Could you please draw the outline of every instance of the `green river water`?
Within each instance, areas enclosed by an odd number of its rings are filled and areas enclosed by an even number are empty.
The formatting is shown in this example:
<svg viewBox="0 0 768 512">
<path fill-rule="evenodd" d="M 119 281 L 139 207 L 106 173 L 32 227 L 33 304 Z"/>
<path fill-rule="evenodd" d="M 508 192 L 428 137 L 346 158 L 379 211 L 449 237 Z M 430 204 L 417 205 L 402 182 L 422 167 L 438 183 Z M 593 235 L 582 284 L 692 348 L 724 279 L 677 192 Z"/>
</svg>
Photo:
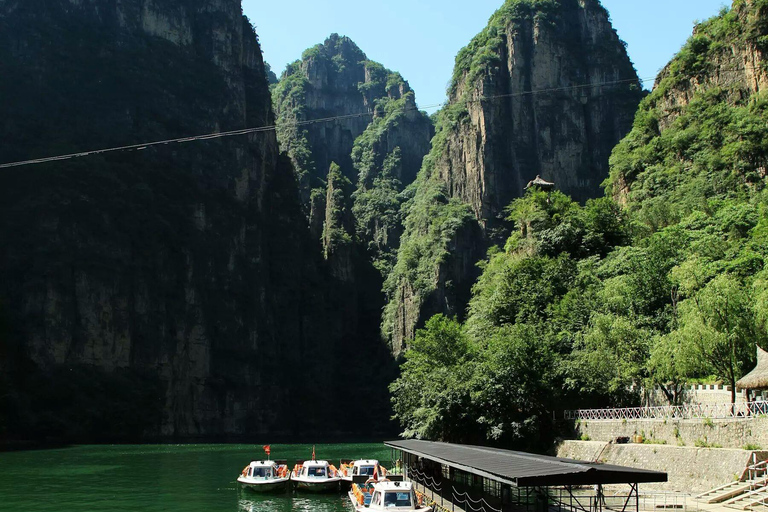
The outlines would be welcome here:
<svg viewBox="0 0 768 512">
<path fill-rule="evenodd" d="M 352 508 L 344 494 L 336 493 L 319 495 L 291 492 L 281 494 L 263 495 L 239 488 L 236 479 L 243 467 L 252 460 L 265 458 L 261 445 L 206 445 L 81 446 L 52 450 L 0 453 L 0 512 L 101 512 L 136 511 L 159 512 L 283 512 L 287 511 L 350 512 Z M 337 465 L 340 458 L 377 458 L 386 466 L 390 466 L 391 452 L 382 444 L 334 444 L 316 446 L 317 458 L 328 460 Z M 272 458 L 287 459 L 290 464 L 311 457 L 311 445 L 273 445 Z"/>
</svg>

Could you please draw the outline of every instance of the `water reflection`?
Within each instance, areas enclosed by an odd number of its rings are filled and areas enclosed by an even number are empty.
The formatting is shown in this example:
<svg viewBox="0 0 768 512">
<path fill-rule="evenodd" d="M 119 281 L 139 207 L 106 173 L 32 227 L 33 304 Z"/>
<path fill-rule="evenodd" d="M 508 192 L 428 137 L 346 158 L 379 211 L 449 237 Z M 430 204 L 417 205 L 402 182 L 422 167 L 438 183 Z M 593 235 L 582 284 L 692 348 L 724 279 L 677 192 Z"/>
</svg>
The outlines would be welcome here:
<svg viewBox="0 0 768 512">
<path fill-rule="evenodd" d="M 103 446 L 73 446 L 67 449 L 4 453 L 0 455 L 0 511 L 5 512 L 54 512 L 86 510 L 90 512 L 264 512 L 354 512 L 345 493 L 314 494 L 294 493 L 261 494 L 241 487 L 234 480 L 245 463 L 260 456 L 261 445 Z M 328 461 L 344 458 L 371 458 L 386 459 L 391 453 L 382 443 L 365 444 L 319 445 L 318 449 Z M 291 460 L 303 460 L 312 450 L 312 445 L 273 445 L 272 450 Z M 43 481 L 32 476 L 39 474 L 41 466 L 53 469 Z"/>
<path fill-rule="evenodd" d="M 353 510 L 347 498 L 341 494 L 334 493 L 326 494 L 301 494 L 297 493 L 277 494 L 258 494 L 248 490 L 241 490 L 239 494 L 238 512 L 349 512 Z"/>
</svg>

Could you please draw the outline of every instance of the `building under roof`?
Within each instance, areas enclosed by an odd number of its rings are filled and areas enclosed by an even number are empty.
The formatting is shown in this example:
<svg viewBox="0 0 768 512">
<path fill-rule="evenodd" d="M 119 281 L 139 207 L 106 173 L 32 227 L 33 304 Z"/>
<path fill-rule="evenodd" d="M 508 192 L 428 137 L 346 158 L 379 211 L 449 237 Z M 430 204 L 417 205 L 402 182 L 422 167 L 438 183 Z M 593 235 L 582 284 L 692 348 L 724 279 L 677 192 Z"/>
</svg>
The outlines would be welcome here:
<svg viewBox="0 0 768 512">
<path fill-rule="evenodd" d="M 612 508 L 624 512 L 631 506 L 637 506 L 639 483 L 667 482 L 667 473 L 552 457 L 494 448 L 417 440 L 398 440 L 384 443 L 389 447 L 400 452 L 404 476 L 437 493 L 443 501 L 454 503 L 464 501 L 474 511 L 482 503 L 482 509 L 488 511 L 555 509 L 589 512 L 603 509 L 605 502 L 604 485 L 627 484 L 630 490 Z M 589 492 L 582 492 L 585 487 Z"/>
</svg>

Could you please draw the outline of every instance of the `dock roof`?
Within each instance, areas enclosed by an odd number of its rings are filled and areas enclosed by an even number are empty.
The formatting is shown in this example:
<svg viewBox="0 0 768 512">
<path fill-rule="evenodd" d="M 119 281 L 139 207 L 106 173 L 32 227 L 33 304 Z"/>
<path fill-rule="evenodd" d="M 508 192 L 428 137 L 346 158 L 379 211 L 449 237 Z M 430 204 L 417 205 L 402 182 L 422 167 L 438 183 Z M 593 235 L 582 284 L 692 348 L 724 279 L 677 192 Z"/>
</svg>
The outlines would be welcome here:
<svg viewBox="0 0 768 512">
<path fill-rule="evenodd" d="M 467 472 L 519 487 L 613 484 L 631 484 L 667 481 L 667 473 L 559 458 L 493 448 L 416 440 L 386 441 L 387 446 Z"/>
</svg>

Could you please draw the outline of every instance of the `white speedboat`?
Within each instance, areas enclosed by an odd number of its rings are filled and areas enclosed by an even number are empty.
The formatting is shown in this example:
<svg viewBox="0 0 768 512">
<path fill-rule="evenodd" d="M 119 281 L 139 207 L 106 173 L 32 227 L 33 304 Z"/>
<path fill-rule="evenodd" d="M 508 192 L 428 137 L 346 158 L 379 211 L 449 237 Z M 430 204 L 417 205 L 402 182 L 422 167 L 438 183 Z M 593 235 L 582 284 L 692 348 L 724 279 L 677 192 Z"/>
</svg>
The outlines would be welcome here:
<svg viewBox="0 0 768 512">
<path fill-rule="evenodd" d="M 242 486 L 258 492 L 264 492 L 281 490 L 285 489 L 286 485 L 289 480 L 288 467 L 286 461 L 268 461 L 254 461 L 244 468 L 240 476 L 237 480 Z"/>
<path fill-rule="evenodd" d="M 432 508 L 422 504 L 414 490 L 411 482 L 392 481 L 384 480 L 371 485 L 361 484 L 363 485 L 353 484 L 348 496 L 357 512 L 385 511 L 390 512 L 431 512 Z"/>
<path fill-rule="evenodd" d="M 309 460 L 295 466 L 291 474 L 291 480 L 296 489 L 318 492 L 338 490 L 341 479 L 339 472 L 334 466 L 323 460 Z"/>
</svg>

